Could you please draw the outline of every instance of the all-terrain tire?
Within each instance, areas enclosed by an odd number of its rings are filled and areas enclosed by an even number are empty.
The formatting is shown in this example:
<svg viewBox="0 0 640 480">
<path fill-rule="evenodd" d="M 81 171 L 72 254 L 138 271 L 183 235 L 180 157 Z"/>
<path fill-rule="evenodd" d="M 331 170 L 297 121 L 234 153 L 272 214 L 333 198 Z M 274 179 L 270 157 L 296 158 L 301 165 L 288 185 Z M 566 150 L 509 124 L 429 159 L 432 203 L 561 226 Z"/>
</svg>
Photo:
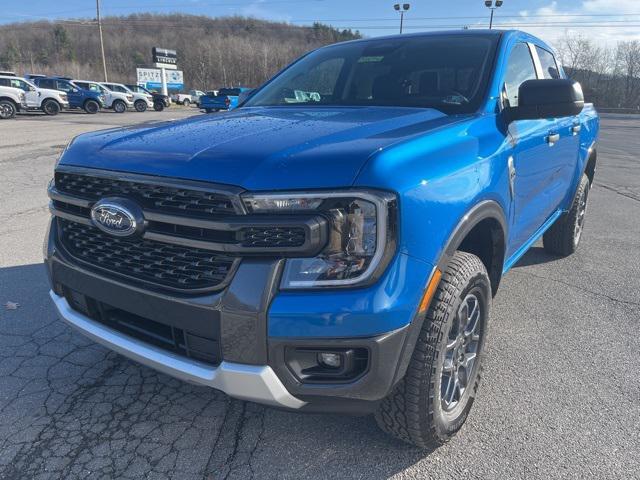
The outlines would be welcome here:
<svg viewBox="0 0 640 480">
<path fill-rule="evenodd" d="M 60 104 L 56 101 L 52 99 L 46 99 L 41 106 L 42 111 L 47 115 L 54 116 L 58 114 L 61 110 Z"/>
<path fill-rule="evenodd" d="M 546 252 L 554 255 L 567 256 L 573 254 L 577 249 L 582 236 L 587 207 L 588 197 L 590 189 L 590 182 L 588 176 L 583 174 L 572 203 L 571 209 L 556 220 L 556 222 L 547 230 L 543 236 L 543 245 Z"/>
<path fill-rule="evenodd" d="M 477 256 L 459 251 L 454 254 L 441 279 L 425 316 L 418 339 L 405 376 L 396 386 L 391 394 L 382 401 L 375 415 L 376 420 L 381 429 L 399 439 L 423 448 L 434 448 L 448 441 L 463 425 L 471 408 L 480 383 L 484 345 L 492 297 L 490 282 L 485 266 Z M 463 305 L 470 295 L 477 297 L 480 310 L 479 323 L 480 333 L 477 345 L 476 363 L 466 380 L 466 389 L 452 409 L 447 412 L 442 399 L 443 371 L 450 337 Z"/>
</svg>

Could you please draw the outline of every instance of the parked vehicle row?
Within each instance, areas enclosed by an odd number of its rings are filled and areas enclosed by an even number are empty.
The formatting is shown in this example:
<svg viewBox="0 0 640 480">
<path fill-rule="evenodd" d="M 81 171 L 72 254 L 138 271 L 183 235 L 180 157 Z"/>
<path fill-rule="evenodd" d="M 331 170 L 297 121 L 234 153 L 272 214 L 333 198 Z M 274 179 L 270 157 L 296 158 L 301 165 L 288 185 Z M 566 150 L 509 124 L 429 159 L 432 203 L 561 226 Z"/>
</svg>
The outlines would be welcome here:
<svg viewBox="0 0 640 480">
<path fill-rule="evenodd" d="M 116 83 L 74 79 L 68 77 L 39 75 L 33 74 L 20 77 L 13 72 L 0 72 L 0 119 L 11 119 L 20 111 L 41 111 L 48 115 L 57 115 L 61 110 L 80 109 L 90 114 L 98 113 L 103 109 L 110 109 L 117 113 L 123 113 L 131 109 L 141 113 L 150 108 L 160 112 L 171 104 L 169 96 L 153 93 L 141 86 Z"/>
</svg>

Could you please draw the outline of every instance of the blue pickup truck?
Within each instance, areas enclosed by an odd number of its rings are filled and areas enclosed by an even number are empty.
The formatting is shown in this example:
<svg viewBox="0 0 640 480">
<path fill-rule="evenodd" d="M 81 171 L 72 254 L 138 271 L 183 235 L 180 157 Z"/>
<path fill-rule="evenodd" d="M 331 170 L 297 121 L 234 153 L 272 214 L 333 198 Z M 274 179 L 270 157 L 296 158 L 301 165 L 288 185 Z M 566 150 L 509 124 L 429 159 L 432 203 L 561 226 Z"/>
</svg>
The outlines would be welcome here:
<svg viewBox="0 0 640 480">
<path fill-rule="evenodd" d="M 81 109 L 90 114 L 98 113 L 105 105 L 105 99 L 104 95 L 98 92 L 82 88 L 74 83 L 70 78 L 62 77 L 49 77 L 41 75 L 29 75 L 28 78 L 40 88 L 56 90 L 62 91 L 66 93 L 68 98 L 70 108 L 75 109 Z"/>
<path fill-rule="evenodd" d="M 237 87 L 235 88 L 222 88 L 216 92 L 210 91 L 200 97 L 199 108 L 207 113 L 222 110 L 232 110 L 238 106 L 240 96 L 243 92 L 247 92 L 253 89 L 242 87 Z"/>
<path fill-rule="evenodd" d="M 573 254 L 581 240 L 589 191 L 594 178 L 599 119 L 592 105 L 585 103 L 580 85 L 567 78 L 548 44 L 523 32 L 470 30 L 365 39 L 328 46 L 307 54 L 261 87 L 237 109 L 224 116 L 197 116 L 185 120 L 87 133 L 75 138 L 62 154 L 49 189 L 52 218 L 45 248 L 52 298 L 61 317 L 89 337 L 126 356 L 177 378 L 221 390 L 233 397 L 297 411 L 372 413 L 382 429 L 421 448 L 441 444 L 461 429 L 478 392 L 492 301 L 504 275 L 540 237 L 550 255 Z"/>
</svg>

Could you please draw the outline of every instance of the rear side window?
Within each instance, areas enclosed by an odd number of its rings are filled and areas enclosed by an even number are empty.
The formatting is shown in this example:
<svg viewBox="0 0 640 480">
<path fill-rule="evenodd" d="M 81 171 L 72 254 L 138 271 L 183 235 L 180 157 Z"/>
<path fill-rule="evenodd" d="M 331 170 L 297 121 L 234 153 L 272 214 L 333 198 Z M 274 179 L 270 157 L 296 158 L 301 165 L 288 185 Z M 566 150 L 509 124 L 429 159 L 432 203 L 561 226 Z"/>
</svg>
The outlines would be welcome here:
<svg viewBox="0 0 640 480">
<path fill-rule="evenodd" d="M 524 43 L 518 43 L 513 49 L 509 58 L 504 81 L 506 94 L 506 101 L 510 107 L 514 107 L 518 106 L 518 98 L 519 88 L 521 84 L 528 80 L 537 78 L 533 60 L 528 45 Z"/>
<path fill-rule="evenodd" d="M 550 52 L 536 45 L 536 50 L 539 58 L 543 73 L 543 79 L 557 79 L 561 78 L 559 70 L 554 55 Z"/>
<path fill-rule="evenodd" d="M 10 81 L 8 79 L 0 78 L 0 86 L 9 87 L 10 85 Z"/>
</svg>

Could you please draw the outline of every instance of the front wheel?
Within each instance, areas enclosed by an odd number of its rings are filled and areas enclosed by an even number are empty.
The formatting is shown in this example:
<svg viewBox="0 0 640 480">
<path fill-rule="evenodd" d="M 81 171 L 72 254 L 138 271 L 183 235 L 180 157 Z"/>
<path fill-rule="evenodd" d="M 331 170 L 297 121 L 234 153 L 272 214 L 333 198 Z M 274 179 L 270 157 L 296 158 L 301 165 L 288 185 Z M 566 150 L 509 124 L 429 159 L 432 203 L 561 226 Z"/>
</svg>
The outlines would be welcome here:
<svg viewBox="0 0 640 480">
<path fill-rule="evenodd" d="M 83 108 L 86 113 L 91 114 L 95 114 L 99 112 L 100 108 L 100 106 L 97 101 L 93 100 L 87 100 L 84 104 Z"/>
<path fill-rule="evenodd" d="M 589 178 L 584 173 L 572 202 L 571 209 L 557 220 L 545 233 L 543 237 L 543 245 L 546 252 L 554 255 L 567 256 L 575 252 L 581 239 L 585 221 L 590 184 Z"/>
<path fill-rule="evenodd" d="M 47 115 L 53 116 L 57 115 L 60 111 L 61 109 L 59 103 L 52 99 L 48 99 L 43 102 L 43 103 L 41 107 L 43 112 Z"/>
<path fill-rule="evenodd" d="M 143 100 L 139 100 L 135 102 L 134 106 L 136 111 L 139 112 L 145 112 L 147 108 L 147 103 Z"/>
<path fill-rule="evenodd" d="M 14 118 L 17 112 L 17 108 L 13 102 L 9 100 L 0 100 L 0 119 L 9 119 Z"/>
<path fill-rule="evenodd" d="M 115 100 L 113 103 L 113 110 L 117 113 L 123 113 L 126 111 L 127 107 L 123 100 Z"/>
<path fill-rule="evenodd" d="M 473 404 L 480 382 L 485 340 L 491 304 L 491 285 L 485 266 L 477 256 L 459 251 L 454 254 L 441 279 L 425 316 L 417 342 L 404 378 L 400 381 L 389 396 L 382 401 L 375 415 L 378 425 L 386 432 L 402 440 L 423 448 L 433 448 L 447 442 L 463 425 Z"/>
</svg>

